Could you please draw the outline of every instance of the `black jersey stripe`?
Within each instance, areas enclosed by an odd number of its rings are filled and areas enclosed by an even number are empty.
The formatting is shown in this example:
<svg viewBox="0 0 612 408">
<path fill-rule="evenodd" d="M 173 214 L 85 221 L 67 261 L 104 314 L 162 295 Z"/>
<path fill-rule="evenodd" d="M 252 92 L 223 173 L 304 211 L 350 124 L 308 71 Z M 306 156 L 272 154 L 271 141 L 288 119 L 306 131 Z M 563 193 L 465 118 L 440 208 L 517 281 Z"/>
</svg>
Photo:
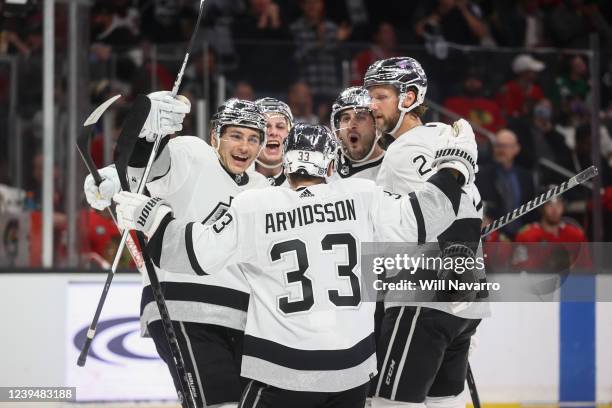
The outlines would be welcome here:
<svg viewBox="0 0 612 408">
<path fill-rule="evenodd" d="M 422 211 L 416 195 L 414 192 L 410 192 L 409 195 L 410 202 L 417 222 L 418 244 L 420 245 L 425 243 L 426 239 L 426 232 L 424 219 Z"/>
<path fill-rule="evenodd" d="M 430 177 L 427 181 L 433 184 L 441 190 L 448 198 L 451 202 L 455 215 L 458 213 L 461 199 L 462 191 L 460 186 L 454 175 L 450 171 L 450 169 L 442 168 L 437 173 Z"/>
<path fill-rule="evenodd" d="M 352 347 L 347 349 L 333 350 L 304 350 L 292 348 L 273 341 L 249 335 L 244 336 L 243 355 L 258 358 L 277 365 L 297 370 L 311 370 L 315 371 L 320 370 L 342 370 L 357 366 L 365 361 L 375 353 L 375 337 L 373 332 Z"/>
<path fill-rule="evenodd" d="M 161 282 L 162 289 L 166 301 L 177 301 L 194 302 L 212 304 L 232 308 L 246 312 L 248 310 L 249 294 L 238 290 L 219 286 L 188 282 Z M 147 304 L 154 302 L 153 294 L 150 285 L 143 287 L 140 308 L 141 316 Z"/>
<path fill-rule="evenodd" d="M 208 275 L 201 267 L 198 261 L 194 250 L 192 233 L 193 227 L 193 222 L 187 224 L 185 231 L 185 244 L 188 257 L 191 266 L 194 271 L 199 275 Z"/>
<path fill-rule="evenodd" d="M 384 155 L 378 159 L 370 163 L 363 164 L 355 163 L 351 162 L 347 157 L 343 155 L 341 160 L 338 160 L 337 167 L 335 171 L 339 174 L 341 178 L 349 178 L 362 171 L 371 168 L 375 167 L 380 166 L 384 158 Z M 347 166 L 348 170 L 347 174 L 343 174 L 340 170 L 342 166 Z"/>
<path fill-rule="evenodd" d="M 167 226 L 174 218 L 170 212 L 162 220 L 159 225 L 154 234 L 149 241 L 146 247 L 148 252 L 149 253 L 154 264 L 159 267 L 160 263 L 161 255 L 163 244 L 163 237 Z"/>
</svg>

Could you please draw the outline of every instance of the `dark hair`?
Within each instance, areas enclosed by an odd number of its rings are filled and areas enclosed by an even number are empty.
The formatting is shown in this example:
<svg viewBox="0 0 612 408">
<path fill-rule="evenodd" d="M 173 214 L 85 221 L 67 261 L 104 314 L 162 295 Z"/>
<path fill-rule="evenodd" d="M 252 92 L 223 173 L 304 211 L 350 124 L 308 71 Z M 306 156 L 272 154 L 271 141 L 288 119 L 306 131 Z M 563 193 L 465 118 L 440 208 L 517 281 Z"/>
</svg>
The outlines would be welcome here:
<svg viewBox="0 0 612 408">
<path fill-rule="evenodd" d="M 296 185 L 304 182 L 308 182 L 318 180 L 323 181 L 326 179 L 323 177 L 318 177 L 306 174 L 296 173 L 290 173 L 292 174 L 287 174 L 287 177 L 291 185 Z"/>
</svg>

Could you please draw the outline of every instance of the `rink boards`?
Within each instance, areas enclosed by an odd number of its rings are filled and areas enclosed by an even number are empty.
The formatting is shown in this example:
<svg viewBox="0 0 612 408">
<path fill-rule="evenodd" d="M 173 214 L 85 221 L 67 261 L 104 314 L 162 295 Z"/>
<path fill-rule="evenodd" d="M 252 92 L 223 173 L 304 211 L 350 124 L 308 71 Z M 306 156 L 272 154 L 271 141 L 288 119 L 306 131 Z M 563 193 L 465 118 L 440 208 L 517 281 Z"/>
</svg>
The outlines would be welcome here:
<svg viewBox="0 0 612 408">
<path fill-rule="evenodd" d="M 90 356 L 85 367 L 77 367 L 78 347 L 94 312 L 105 278 L 104 274 L 52 274 L 48 273 L 14 274 L 2 273 L 0 277 L 0 308 L 5 329 L 0 337 L 0 384 L 4 386 L 76 386 L 78 401 L 96 401 L 173 400 L 174 393 L 166 367 L 157 357 L 151 340 L 140 338 L 138 315 L 141 288 L 139 275 L 117 275 L 109 294 Z M 560 401 L 565 403 L 595 401 L 603 403 L 612 401 L 612 303 L 492 303 L 492 317 L 481 324 L 478 337 L 478 346 L 471 359 L 481 399 L 488 404 L 546 404 Z M 611 282 L 601 285 L 595 279 L 612 280 L 612 276 L 597 276 L 592 283 L 593 287 L 608 287 Z"/>
</svg>

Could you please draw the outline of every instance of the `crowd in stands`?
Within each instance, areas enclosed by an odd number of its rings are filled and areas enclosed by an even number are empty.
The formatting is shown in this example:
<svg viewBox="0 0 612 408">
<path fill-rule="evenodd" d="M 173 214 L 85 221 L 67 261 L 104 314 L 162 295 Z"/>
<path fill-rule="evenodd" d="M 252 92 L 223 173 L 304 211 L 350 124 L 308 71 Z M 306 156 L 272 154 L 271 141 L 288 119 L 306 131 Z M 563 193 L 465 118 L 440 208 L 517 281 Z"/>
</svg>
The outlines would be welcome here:
<svg viewBox="0 0 612 408">
<path fill-rule="evenodd" d="M 590 0 L 387 0 L 207 0 L 202 25 L 181 90 L 193 101 L 206 98 L 210 112 L 216 107 L 219 77 L 226 79 L 227 95 L 251 100 L 268 95 L 287 101 L 297 122 L 329 124 L 330 104 L 346 84 L 360 85 L 366 68 L 377 59 L 409 54 L 421 62 L 429 77 L 428 98 L 474 124 L 478 130 L 480 171 L 476 180 L 487 206 L 487 216 L 495 218 L 533 197 L 541 188 L 567 179 L 544 163 L 552 162 L 574 174 L 591 165 L 591 109 L 593 98 L 588 48 L 591 33 L 598 33 L 601 53 L 600 111 L 601 168 L 607 241 L 612 240 L 612 169 L 612 2 Z M 134 95 L 160 89 L 171 89 L 198 15 L 198 0 L 96 0 L 89 9 L 89 94 L 92 107 L 114 94 Z M 0 144 L 8 146 L 8 105 L 11 76 L 1 57 L 14 57 L 19 59 L 18 116 L 27 125 L 20 136 L 28 143 L 23 156 L 24 186 L 34 201 L 33 208 L 40 208 L 40 181 L 35 170 L 42 146 L 42 1 L 29 1 L 26 10 L 15 14 L 0 0 Z M 66 61 L 68 20 L 65 3 L 56 4 L 56 102 L 59 109 L 66 109 Z M 569 214 L 587 238 L 592 230 L 589 212 L 590 189 L 579 187 L 566 195 L 559 223 Z M 517 240 L 532 221 L 546 226 L 547 218 L 537 213 L 505 228 L 502 235 Z M 0 183 L 10 185 L 7 148 L 0 153 Z M 450 117 L 430 111 L 429 120 L 453 121 Z M 195 119 L 187 118 L 184 131 L 195 133 Z M 60 193 L 55 208 L 62 212 L 63 200 Z M 100 138 L 96 158 L 102 164 Z"/>
</svg>

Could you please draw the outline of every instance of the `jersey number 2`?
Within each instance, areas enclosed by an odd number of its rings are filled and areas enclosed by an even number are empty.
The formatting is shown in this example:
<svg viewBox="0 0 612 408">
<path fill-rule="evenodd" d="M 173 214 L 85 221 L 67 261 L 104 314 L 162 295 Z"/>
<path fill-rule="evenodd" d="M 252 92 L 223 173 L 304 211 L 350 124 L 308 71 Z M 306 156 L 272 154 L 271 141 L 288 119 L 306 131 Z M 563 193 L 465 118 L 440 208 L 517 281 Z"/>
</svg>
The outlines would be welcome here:
<svg viewBox="0 0 612 408">
<path fill-rule="evenodd" d="M 286 272 L 288 283 L 301 283 L 303 300 L 290 301 L 288 296 L 278 297 L 278 308 L 286 314 L 307 311 L 314 305 L 313 289 L 312 282 L 305 274 L 309 266 L 307 250 L 304 242 L 298 239 L 276 243 L 272 248 L 270 254 L 273 262 L 279 261 L 283 253 L 295 252 L 298 263 L 298 270 Z M 351 234 L 345 233 L 327 234 L 321 242 L 322 250 L 327 251 L 333 251 L 335 246 L 346 246 L 348 255 L 348 263 L 344 265 L 337 265 L 337 276 L 349 278 L 352 295 L 340 295 L 339 290 L 328 290 L 329 299 L 335 306 L 358 306 L 361 300 L 359 278 L 354 274 L 353 270 L 357 263 L 357 252 L 355 239 Z"/>
<path fill-rule="evenodd" d="M 419 175 L 422 176 L 433 170 L 431 168 L 425 169 L 424 168 L 427 162 L 425 156 L 421 155 L 414 157 L 412 161 L 415 165 L 419 160 L 421 163 L 418 169 L 418 171 Z"/>
</svg>

